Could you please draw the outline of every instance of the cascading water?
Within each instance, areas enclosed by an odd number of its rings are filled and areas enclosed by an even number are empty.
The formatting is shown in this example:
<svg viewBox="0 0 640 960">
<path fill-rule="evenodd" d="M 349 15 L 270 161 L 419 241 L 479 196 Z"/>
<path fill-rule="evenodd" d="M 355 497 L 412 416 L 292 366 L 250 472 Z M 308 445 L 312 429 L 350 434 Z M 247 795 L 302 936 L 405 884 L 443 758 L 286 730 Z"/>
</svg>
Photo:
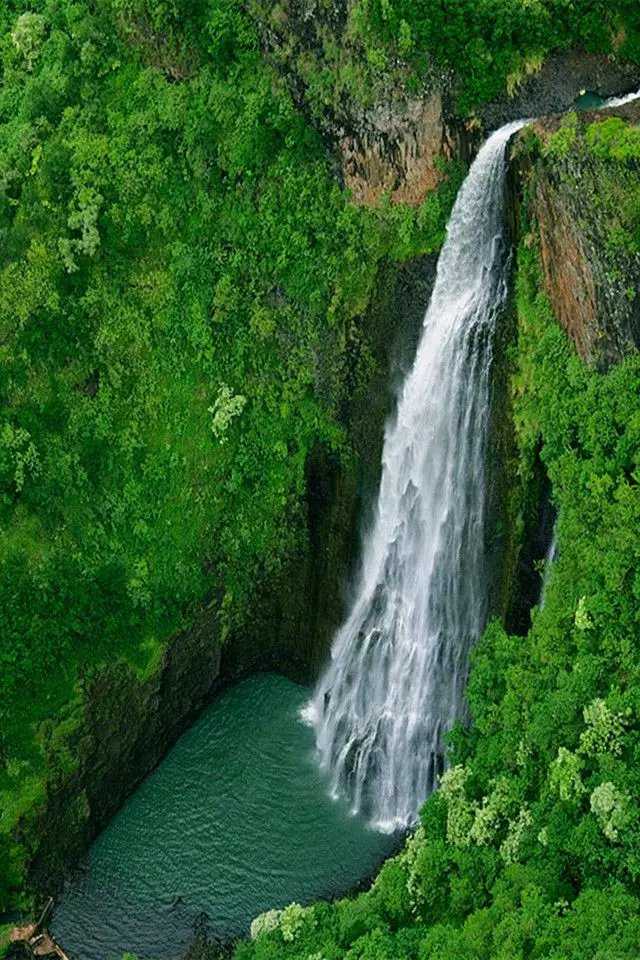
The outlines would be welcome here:
<svg viewBox="0 0 640 960">
<path fill-rule="evenodd" d="M 358 591 L 350 615 L 334 640 L 331 662 L 304 714 L 314 726 L 322 764 L 331 773 L 333 793 L 349 795 L 354 811 L 364 811 L 383 830 L 411 824 L 443 766 L 444 735 L 463 710 L 469 648 L 485 626 L 487 603 L 484 568 L 485 461 L 489 415 L 490 371 L 496 318 L 506 298 L 509 254 L 504 241 L 505 146 L 523 121 L 503 126 L 483 146 L 468 175 L 453 210 L 416 359 L 400 393 L 395 421 L 386 431 L 381 484 L 374 526 L 366 543 Z"/>
<path fill-rule="evenodd" d="M 314 726 L 322 765 L 330 771 L 333 793 L 349 795 L 354 811 L 366 812 L 382 830 L 408 825 L 433 786 L 444 762 L 444 735 L 463 712 L 469 648 L 485 625 L 487 599 L 484 578 L 484 472 L 489 414 L 490 374 L 495 320 L 506 298 L 509 255 L 504 243 L 504 189 L 506 145 L 513 133 L 529 121 L 517 121 L 498 130 L 480 150 L 454 206 L 416 359 L 400 393 L 395 422 L 387 428 L 376 520 L 366 543 L 358 590 L 349 617 L 334 640 L 331 662 L 303 715 Z M 639 91 L 607 100 L 602 107 L 622 106 L 640 97 Z"/>
<path fill-rule="evenodd" d="M 552 539 L 546 555 L 543 571 L 543 579 L 539 605 L 540 610 L 544 609 L 546 601 L 546 591 L 549 578 L 551 573 L 551 569 L 557 558 L 558 553 L 557 544 L 557 536 L 554 528 Z"/>
</svg>

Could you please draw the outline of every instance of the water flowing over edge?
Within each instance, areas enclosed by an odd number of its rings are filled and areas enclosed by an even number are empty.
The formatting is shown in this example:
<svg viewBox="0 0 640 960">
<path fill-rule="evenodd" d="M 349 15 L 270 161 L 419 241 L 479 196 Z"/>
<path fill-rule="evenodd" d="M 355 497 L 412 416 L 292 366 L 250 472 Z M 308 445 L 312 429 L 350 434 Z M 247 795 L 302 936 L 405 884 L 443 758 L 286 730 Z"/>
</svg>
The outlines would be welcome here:
<svg viewBox="0 0 640 960">
<path fill-rule="evenodd" d="M 551 542 L 548 548 L 544 563 L 542 574 L 542 583 L 539 604 L 539 608 L 541 611 L 545 608 L 546 602 L 546 593 L 552 568 L 557 558 L 558 554 L 557 538 L 556 527 L 554 526 Z"/>
<path fill-rule="evenodd" d="M 507 297 L 509 252 L 504 241 L 504 189 L 507 143 L 526 120 L 502 126 L 482 147 L 457 197 L 438 264 L 437 275 L 414 365 L 401 388 L 395 420 L 387 426 L 376 518 L 366 541 L 356 599 L 347 620 L 335 637 L 330 664 L 304 713 L 315 728 L 321 763 L 330 772 L 333 793 L 349 796 L 353 810 L 366 813 L 380 829 L 391 830 L 412 824 L 423 801 L 434 786 L 444 766 L 444 735 L 463 712 L 469 648 L 485 626 L 487 589 L 484 579 L 485 462 L 490 403 L 490 375 L 496 319 Z"/>
<path fill-rule="evenodd" d="M 380 830 L 411 825 L 444 765 L 444 735 L 463 713 L 469 649 L 484 627 L 486 616 L 486 585 L 484 581 L 484 475 L 490 395 L 490 373 L 495 322 L 507 296 L 508 258 L 503 241 L 505 156 L 510 136 L 531 121 L 521 120 L 506 125 L 489 137 L 472 166 L 453 209 L 415 363 L 400 392 L 396 419 L 386 430 L 381 479 L 375 522 L 366 540 L 358 590 L 350 614 L 334 640 L 330 664 L 302 715 L 315 729 L 321 764 L 331 773 L 332 793 L 349 795 L 354 811 L 367 813 Z M 640 98 L 640 90 L 607 100 L 600 109 L 621 106 Z"/>
</svg>

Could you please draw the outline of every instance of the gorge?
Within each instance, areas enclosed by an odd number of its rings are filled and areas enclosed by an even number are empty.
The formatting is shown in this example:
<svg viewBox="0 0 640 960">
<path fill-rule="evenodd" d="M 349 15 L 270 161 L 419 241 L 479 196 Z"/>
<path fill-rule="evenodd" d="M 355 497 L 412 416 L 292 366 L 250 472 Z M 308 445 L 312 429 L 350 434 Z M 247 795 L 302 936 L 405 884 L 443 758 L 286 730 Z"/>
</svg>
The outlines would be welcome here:
<svg viewBox="0 0 640 960">
<path fill-rule="evenodd" d="M 9 0 L 0 10 L 0 734 L 0 956 L 8 951 L 12 925 L 35 919 L 51 893 L 59 900 L 51 928 L 74 960 L 123 953 L 208 960 L 224 949 L 240 960 L 501 960 L 505 957 L 632 957 L 640 935 L 635 875 L 638 852 L 638 472 L 640 217 L 638 102 L 624 97 L 595 113 L 611 93 L 637 89 L 640 37 L 637 5 L 626 0 L 441 2 L 397 0 L 189 0 L 185 5 L 151 0 Z M 540 117 L 518 131 L 519 116 Z"/>
<path fill-rule="evenodd" d="M 322 802 L 329 783 L 310 775 L 312 748 L 295 730 L 296 695 L 282 680 L 270 695 L 274 680 L 246 681 L 221 695 L 129 802 L 93 848 L 86 873 L 69 884 L 51 928 L 67 952 L 78 960 L 99 960 L 109 952 L 176 955 L 187 945 L 199 915 L 205 915 L 214 938 L 246 935 L 250 920 L 263 910 L 346 890 L 396 846 L 365 827 L 362 814 L 386 834 L 410 826 L 444 768 L 445 735 L 463 714 L 469 649 L 484 627 L 488 604 L 485 564 L 484 470 L 489 426 L 493 339 L 508 293 L 510 254 L 504 208 L 507 144 L 524 120 L 499 129 L 480 151 L 459 194 L 451 216 L 417 355 L 400 395 L 395 421 L 387 430 L 376 525 L 366 545 L 360 591 L 353 613 L 335 642 L 332 665 L 319 684 L 306 717 L 314 710 L 321 759 L 331 772 L 334 801 L 346 792 L 355 818 L 347 818 L 343 803 Z M 225 720 L 225 703 L 244 707 Z M 180 891 L 180 902 L 171 910 L 172 891 Z M 248 867 L 257 857 L 260 872 Z"/>
<path fill-rule="evenodd" d="M 352 612 L 336 638 L 331 663 L 303 714 L 315 726 L 319 749 L 337 805 L 322 806 L 328 783 L 322 778 L 305 782 L 314 764 L 310 738 L 293 746 L 302 731 L 295 719 L 303 695 L 279 689 L 271 709 L 267 674 L 260 692 L 247 681 L 222 695 L 115 820 L 93 850 L 87 874 L 70 884 L 51 928 L 74 958 L 97 960 L 108 951 L 132 949 L 141 956 L 178 955 L 187 945 L 200 915 L 206 916 L 208 933 L 216 939 L 246 935 L 249 921 L 262 910 L 343 892 L 361 876 L 371 871 L 396 844 L 365 828 L 362 813 L 385 833 L 414 824 L 420 806 L 444 770 L 445 735 L 464 714 L 469 649 L 484 629 L 488 607 L 484 484 L 491 413 L 493 348 L 499 320 L 506 316 L 511 258 L 505 207 L 508 141 L 527 122 L 518 121 L 498 130 L 482 147 L 460 191 L 450 219 L 415 361 L 400 391 L 397 410 L 386 432 L 380 493 L 374 527 L 365 541 L 363 567 Z M 192 778 L 212 778 L 205 792 L 171 809 L 167 801 L 183 775 Z M 229 728 L 218 712 L 235 699 L 246 706 Z M 220 778 L 230 746 L 239 774 Z M 231 799 L 239 791 L 254 806 L 245 811 Z M 246 868 L 256 855 L 261 863 L 259 876 Z M 350 820 L 343 805 L 345 794 L 358 818 Z M 621 107 L 637 98 L 633 94 L 608 104 Z M 172 890 L 181 890 L 178 904 L 171 908 Z M 253 754 L 245 758 L 242 750 L 253 741 Z M 253 838 L 250 826 L 258 821 L 261 828 Z M 260 739 L 250 732 L 255 721 Z"/>
</svg>

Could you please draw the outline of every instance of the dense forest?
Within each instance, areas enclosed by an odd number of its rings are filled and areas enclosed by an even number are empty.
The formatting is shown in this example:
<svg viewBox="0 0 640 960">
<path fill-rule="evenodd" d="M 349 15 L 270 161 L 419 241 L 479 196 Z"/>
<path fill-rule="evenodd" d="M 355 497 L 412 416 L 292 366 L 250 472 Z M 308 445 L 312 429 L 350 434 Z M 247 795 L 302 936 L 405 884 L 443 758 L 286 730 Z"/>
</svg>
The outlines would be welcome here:
<svg viewBox="0 0 640 960">
<path fill-rule="evenodd" d="M 356 206 L 344 184 L 326 123 L 347 100 L 365 109 L 390 88 L 418 95 L 444 83 L 457 117 L 473 132 L 481 104 L 517 90 L 553 50 L 578 49 L 640 63 L 640 11 L 636 0 L 369 0 L 309 3 L 310 16 L 337 20 L 306 48 L 273 44 L 300 12 L 293 0 L 8 0 L 0 12 L 0 911 L 33 904 L 25 876 L 29 854 L 15 830 L 25 813 L 42 805 L 53 763 L 71 769 L 77 759 L 58 743 L 72 731 L 85 679 L 96 665 L 124 660 L 142 677 L 155 667 L 169 638 L 206 603 L 219 608 L 223 635 L 244 629 L 258 588 L 273 583 L 306 534 L 305 463 L 319 442 L 346 459 L 354 456 L 345 407 L 375 374 L 365 318 L 383 266 L 438 251 L 465 167 L 459 158 L 438 158 L 442 182 L 416 207 L 383 200 L 375 207 Z M 369 893 L 338 902 L 265 914 L 236 953 L 238 960 L 373 958 L 632 958 L 640 941 L 640 794 L 639 553 L 640 361 L 634 352 L 607 371 L 581 358 L 555 318 L 543 283 L 538 228 L 524 195 L 516 270 L 517 331 L 508 359 L 516 438 L 513 522 L 523 522 L 534 460 L 544 463 L 557 513 L 558 556 L 527 638 L 511 636 L 494 620 L 474 651 L 468 694 L 472 724 L 451 734 L 450 768 L 421 813 L 421 825 L 399 856 L 386 863 Z M 640 254 L 640 128 L 612 118 L 522 141 L 535 172 L 562 171 L 578 158 L 597 176 L 611 260 L 636 263 Z"/>
<path fill-rule="evenodd" d="M 256 29 L 237 3 L 194 4 L 187 17 L 182 4 L 52 3 L 22 12 L 21 4 L 2 9 L 2 22 L 2 374 L 2 538 L 0 683 L 2 835 L 41 793 L 47 733 L 34 737 L 35 728 L 76 695 L 79 673 L 105 658 L 127 657 L 142 672 L 157 656 L 158 647 L 204 597 L 220 591 L 227 623 L 240 621 L 257 577 L 268 578 L 301 533 L 299 498 L 307 451 L 318 439 L 338 448 L 345 440 L 339 416 L 344 341 L 358 337 L 352 326 L 365 307 L 379 261 L 439 247 L 456 179 L 418 209 L 366 211 L 351 206 L 333 178 L 323 144 L 297 113 L 287 90 L 261 58 Z M 21 865 L 0 872 L 0 903 L 20 877 Z"/>
</svg>

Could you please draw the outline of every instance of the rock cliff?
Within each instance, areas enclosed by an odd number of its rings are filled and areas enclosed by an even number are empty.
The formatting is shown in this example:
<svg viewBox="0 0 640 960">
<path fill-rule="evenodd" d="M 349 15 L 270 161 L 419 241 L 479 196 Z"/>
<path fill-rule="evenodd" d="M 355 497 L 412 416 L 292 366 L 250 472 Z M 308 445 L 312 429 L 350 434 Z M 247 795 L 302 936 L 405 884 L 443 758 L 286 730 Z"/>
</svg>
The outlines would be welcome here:
<svg viewBox="0 0 640 960">
<path fill-rule="evenodd" d="M 509 198 L 515 240 L 538 252 L 544 288 L 556 318 L 586 362 L 603 370 L 640 346 L 640 246 L 638 200 L 640 193 L 640 173 L 637 157 L 626 156 L 622 148 L 627 139 L 632 140 L 640 119 L 640 100 L 596 112 L 571 113 L 542 118 L 520 132 L 513 140 L 510 165 Z M 496 575 L 500 596 L 505 598 L 508 630 L 524 635 L 529 627 L 531 607 L 539 602 L 542 581 L 540 565 L 549 551 L 555 517 L 550 483 L 537 446 L 531 460 L 523 461 L 516 442 L 516 425 L 508 415 L 498 436 L 502 445 L 499 454 L 503 493 L 496 499 L 495 515 L 501 518 L 506 539 L 505 562 Z M 506 379 L 512 377 L 517 360 L 515 339 L 506 353 Z M 513 336 L 514 329 L 506 325 L 505 336 Z"/>
<path fill-rule="evenodd" d="M 479 107 L 473 115 L 459 116 L 454 100 L 459 78 L 432 64 L 422 77 L 418 90 L 407 66 L 399 55 L 390 63 L 377 65 L 368 62 L 350 27 L 351 0 L 282 0 L 275 4 L 254 0 L 252 8 L 261 32 L 265 52 L 292 93 L 298 107 L 321 132 L 336 163 L 336 169 L 357 204 L 376 205 L 386 191 L 394 201 L 418 205 L 443 176 L 443 165 L 452 158 L 469 161 L 484 134 L 515 118 L 544 116 L 569 110 L 584 92 L 604 98 L 640 87 L 640 67 L 617 56 L 568 50 L 554 53 L 515 79 L 510 91 Z"/>
<path fill-rule="evenodd" d="M 637 192 L 640 186 L 637 161 L 631 157 L 628 163 L 609 154 L 606 141 L 599 136 L 600 129 L 605 137 L 614 119 L 637 125 L 640 121 L 640 100 L 594 113 L 572 114 L 540 120 L 519 135 L 514 151 L 515 179 L 522 184 L 526 213 L 538 235 L 546 288 L 556 317 L 573 340 L 580 355 L 604 368 L 622 359 L 629 349 L 640 347 L 640 258 L 637 245 Z"/>
</svg>

